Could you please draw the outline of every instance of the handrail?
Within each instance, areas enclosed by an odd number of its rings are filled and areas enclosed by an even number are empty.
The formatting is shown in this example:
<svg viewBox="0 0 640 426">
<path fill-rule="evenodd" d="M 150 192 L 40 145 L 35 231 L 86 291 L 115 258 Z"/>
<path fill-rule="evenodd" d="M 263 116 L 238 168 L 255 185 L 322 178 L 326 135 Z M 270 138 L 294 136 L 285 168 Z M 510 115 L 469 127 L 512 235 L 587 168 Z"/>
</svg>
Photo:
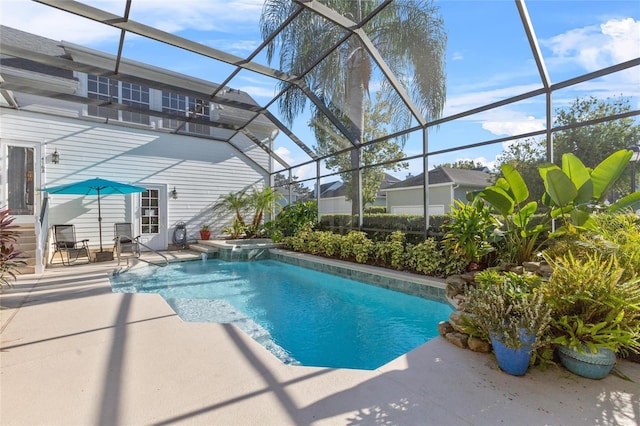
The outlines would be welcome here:
<svg viewBox="0 0 640 426">
<path fill-rule="evenodd" d="M 40 273 L 44 272 L 46 261 L 45 256 L 47 244 L 48 232 L 48 198 L 45 193 L 39 217 L 36 215 L 35 224 L 36 246 L 35 254 L 36 258 L 35 266 L 36 268 L 36 273 Z"/>
<path fill-rule="evenodd" d="M 138 257 L 138 259 L 144 262 L 157 266 L 162 267 L 167 267 L 169 263 L 168 259 L 165 255 L 141 242 L 136 238 L 138 244 L 159 255 L 164 259 L 164 264 L 160 264 Z"/>
<path fill-rule="evenodd" d="M 120 255 L 121 251 L 120 247 L 122 238 L 126 238 L 132 241 L 135 241 L 135 244 L 144 247 L 150 251 L 160 256 L 164 259 L 164 263 L 157 263 L 140 257 L 140 249 L 136 250 L 135 257 L 139 260 L 155 266 L 164 267 L 168 265 L 169 263 L 168 259 L 165 255 L 158 251 L 141 242 L 138 236 L 134 238 L 128 235 L 124 234 L 120 234 L 115 237 L 116 242 L 117 246 L 117 254 L 118 262 L 120 262 Z M 128 263 L 129 257 L 127 257 L 127 265 Z"/>
</svg>

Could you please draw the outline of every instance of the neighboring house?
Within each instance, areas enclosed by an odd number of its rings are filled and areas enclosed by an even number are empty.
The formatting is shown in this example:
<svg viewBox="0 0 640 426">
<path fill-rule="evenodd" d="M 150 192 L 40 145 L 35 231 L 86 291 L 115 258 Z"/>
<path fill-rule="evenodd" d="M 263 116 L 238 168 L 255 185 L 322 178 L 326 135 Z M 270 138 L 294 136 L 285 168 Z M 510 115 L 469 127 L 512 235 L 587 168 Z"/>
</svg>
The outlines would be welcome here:
<svg viewBox="0 0 640 426">
<path fill-rule="evenodd" d="M 155 67 L 123 59 L 119 63 L 119 75 L 112 73 L 117 59 L 109 54 L 64 42 L 59 42 L 1 26 L 0 133 L 1 179 L 0 206 L 8 207 L 19 223 L 36 225 L 41 215 L 45 224 L 75 224 L 78 239 L 88 239 L 92 250 L 99 246 L 97 198 L 93 196 L 50 195 L 47 210 L 43 211 L 43 193 L 38 189 L 98 177 L 144 187 L 146 191 L 140 194 L 103 196 L 101 201 L 103 245 L 111 249 L 115 222 L 131 222 L 144 243 L 155 249 L 166 249 L 171 242 L 175 226 L 182 221 L 186 223 L 189 240 L 196 240 L 201 224 L 210 224 L 214 235 L 220 234 L 228 219 L 212 217 L 211 206 L 221 196 L 253 186 L 267 184 L 271 165 L 268 154 L 258 144 L 273 140 L 278 129 L 262 114 L 245 126 L 255 113 L 233 105 L 256 106 L 256 102 L 246 93 L 226 88 L 216 98 L 229 103 L 222 105 L 208 101 L 218 85 Z"/>
<path fill-rule="evenodd" d="M 319 214 L 328 214 L 345 213 L 349 214 L 353 211 L 351 201 L 346 199 L 346 187 L 342 181 L 334 181 L 320 185 L 320 191 Z M 384 177 L 379 190 L 375 201 L 366 205 L 365 207 L 378 206 L 386 206 L 386 195 L 384 189 L 400 181 L 399 179 L 391 175 L 385 173 Z M 315 198 L 315 190 L 311 193 L 311 197 Z"/>
<path fill-rule="evenodd" d="M 484 188 L 491 183 L 491 175 L 484 171 L 438 167 L 429 171 L 429 211 L 430 215 L 444 214 L 450 212 L 454 200 L 466 201 L 467 194 Z M 410 176 L 405 180 L 394 184 L 385 189 L 388 213 L 403 214 L 424 214 L 424 174 Z"/>
</svg>

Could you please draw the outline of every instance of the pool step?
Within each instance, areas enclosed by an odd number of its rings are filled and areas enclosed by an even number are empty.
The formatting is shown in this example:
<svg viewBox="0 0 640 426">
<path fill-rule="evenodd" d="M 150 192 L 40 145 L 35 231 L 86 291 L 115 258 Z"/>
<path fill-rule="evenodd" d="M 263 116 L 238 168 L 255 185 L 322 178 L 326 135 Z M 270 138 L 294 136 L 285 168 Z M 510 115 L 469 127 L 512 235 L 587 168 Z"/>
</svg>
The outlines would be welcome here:
<svg viewBox="0 0 640 426">
<path fill-rule="evenodd" d="M 218 248 L 210 245 L 201 244 L 197 243 L 192 243 L 194 244 L 189 244 L 189 249 L 195 251 L 202 253 L 207 253 L 209 254 L 218 252 Z"/>
</svg>

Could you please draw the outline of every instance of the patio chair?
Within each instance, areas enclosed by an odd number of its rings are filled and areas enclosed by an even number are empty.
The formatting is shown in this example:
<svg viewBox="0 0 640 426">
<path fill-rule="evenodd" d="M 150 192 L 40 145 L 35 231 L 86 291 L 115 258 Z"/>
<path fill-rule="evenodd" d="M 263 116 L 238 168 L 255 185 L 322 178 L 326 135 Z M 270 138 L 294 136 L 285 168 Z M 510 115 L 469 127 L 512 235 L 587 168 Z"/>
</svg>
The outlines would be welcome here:
<svg viewBox="0 0 640 426">
<path fill-rule="evenodd" d="M 51 259 L 51 263 L 52 263 L 56 253 L 60 254 L 62 264 L 67 266 L 78 260 L 78 258 L 86 256 L 88 261 L 91 262 L 91 258 L 88 243 L 89 239 L 77 240 L 76 237 L 74 225 L 53 225 L 52 227 L 54 240 L 53 245 L 54 252 Z M 66 257 L 66 264 L 65 261 L 65 255 Z"/>
<path fill-rule="evenodd" d="M 114 226 L 114 251 L 116 254 L 118 260 L 118 264 L 120 263 L 121 257 L 139 257 L 140 255 L 139 236 L 133 238 L 133 227 L 131 223 L 116 223 Z"/>
</svg>

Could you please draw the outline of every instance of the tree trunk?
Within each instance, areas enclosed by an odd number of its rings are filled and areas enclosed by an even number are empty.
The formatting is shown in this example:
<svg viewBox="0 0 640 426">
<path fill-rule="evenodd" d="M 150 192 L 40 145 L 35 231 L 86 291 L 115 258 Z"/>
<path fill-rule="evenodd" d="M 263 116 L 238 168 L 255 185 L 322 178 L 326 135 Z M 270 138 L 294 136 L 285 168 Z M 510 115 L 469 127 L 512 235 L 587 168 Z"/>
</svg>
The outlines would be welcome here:
<svg viewBox="0 0 640 426">
<path fill-rule="evenodd" d="M 355 44 L 353 52 L 350 55 L 347 67 L 346 107 L 347 109 L 346 113 L 350 121 L 349 125 L 352 141 L 356 146 L 360 146 L 362 142 L 364 123 L 364 95 L 366 87 L 365 76 L 365 50 L 360 46 Z M 360 181 L 360 154 L 358 149 L 351 150 L 351 168 L 356 170 L 351 172 L 351 188 L 352 216 L 356 217 L 360 215 L 360 207 L 361 199 L 360 195 L 361 189 L 359 185 Z"/>
</svg>

